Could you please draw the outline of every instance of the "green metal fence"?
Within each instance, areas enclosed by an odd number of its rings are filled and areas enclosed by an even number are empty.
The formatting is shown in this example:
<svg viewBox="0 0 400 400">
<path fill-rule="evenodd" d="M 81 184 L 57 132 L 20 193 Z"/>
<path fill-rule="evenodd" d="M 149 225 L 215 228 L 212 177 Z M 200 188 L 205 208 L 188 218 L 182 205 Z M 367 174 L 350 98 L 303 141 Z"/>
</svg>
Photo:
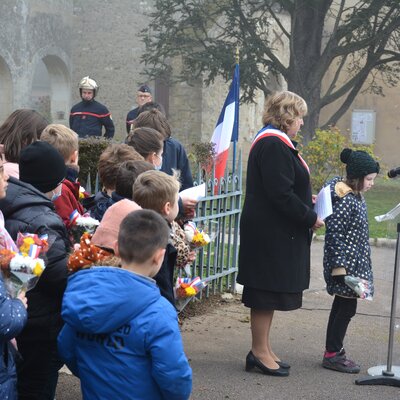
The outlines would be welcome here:
<svg viewBox="0 0 400 400">
<path fill-rule="evenodd" d="M 197 224 L 202 225 L 205 231 L 211 233 L 216 232 L 215 238 L 205 247 L 200 249 L 196 261 L 192 266 L 192 275 L 197 276 L 209 282 L 204 292 L 207 297 L 211 294 L 220 293 L 226 291 L 234 291 L 238 266 L 239 234 L 239 226 L 241 209 L 242 189 L 242 163 L 241 154 L 239 154 L 238 165 L 234 174 L 228 171 L 219 183 L 213 176 L 206 180 L 207 190 L 207 197 L 199 202 L 194 220 Z M 204 180 L 199 171 L 195 184 L 202 184 Z"/>
</svg>

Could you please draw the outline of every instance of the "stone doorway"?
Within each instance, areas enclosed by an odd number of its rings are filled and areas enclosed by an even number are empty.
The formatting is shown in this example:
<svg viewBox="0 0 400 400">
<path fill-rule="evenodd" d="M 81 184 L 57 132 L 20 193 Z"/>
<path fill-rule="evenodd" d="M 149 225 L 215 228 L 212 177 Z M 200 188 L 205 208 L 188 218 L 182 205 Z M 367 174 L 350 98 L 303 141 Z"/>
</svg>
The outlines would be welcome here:
<svg viewBox="0 0 400 400">
<path fill-rule="evenodd" d="M 5 120 L 11 113 L 13 109 L 13 89 L 12 78 L 10 70 L 7 64 L 4 59 L 0 56 L 0 124 L 2 124 Z"/>
<path fill-rule="evenodd" d="M 31 98 L 31 107 L 38 111 L 52 123 L 58 123 L 68 125 L 70 98 L 70 75 L 67 67 L 63 60 L 54 55 L 47 55 L 38 62 L 33 76 Z"/>
</svg>

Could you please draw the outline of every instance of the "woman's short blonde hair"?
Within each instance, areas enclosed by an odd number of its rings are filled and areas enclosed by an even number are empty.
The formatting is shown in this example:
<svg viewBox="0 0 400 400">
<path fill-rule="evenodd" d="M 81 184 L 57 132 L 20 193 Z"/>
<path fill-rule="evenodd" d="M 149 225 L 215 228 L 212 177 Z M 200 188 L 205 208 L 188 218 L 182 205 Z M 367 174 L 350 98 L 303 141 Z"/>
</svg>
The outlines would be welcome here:
<svg viewBox="0 0 400 400">
<path fill-rule="evenodd" d="M 286 133 L 289 127 L 292 125 L 296 118 L 301 118 L 307 114 L 307 105 L 304 99 L 292 92 L 288 91 L 281 91 L 273 94 L 266 99 L 262 119 L 263 126 L 270 124 Z"/>
</svg>

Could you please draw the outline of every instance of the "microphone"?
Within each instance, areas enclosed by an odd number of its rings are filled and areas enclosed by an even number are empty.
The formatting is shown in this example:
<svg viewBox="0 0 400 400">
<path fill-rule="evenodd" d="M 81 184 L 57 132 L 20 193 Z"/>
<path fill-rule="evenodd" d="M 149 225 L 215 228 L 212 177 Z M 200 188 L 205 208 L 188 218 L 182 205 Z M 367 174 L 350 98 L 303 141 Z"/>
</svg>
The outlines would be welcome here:
<svg viewBox="0 0 400 400">
<path fill-rule="evenodd" d="M 388 171 L 387 176 L 390 178 L 394 178 L 399 175 L 400 175 L 400 167 L 397 168 L 393 169 L 392 169 Z"/>
</svg>

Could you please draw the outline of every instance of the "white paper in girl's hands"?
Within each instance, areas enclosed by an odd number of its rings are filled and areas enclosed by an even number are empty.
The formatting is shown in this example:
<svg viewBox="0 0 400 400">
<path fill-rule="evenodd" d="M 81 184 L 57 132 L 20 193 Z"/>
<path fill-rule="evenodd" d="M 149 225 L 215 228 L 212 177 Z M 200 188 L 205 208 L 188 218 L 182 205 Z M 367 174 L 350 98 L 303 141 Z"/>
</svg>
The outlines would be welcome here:
<svg viewBox="0 0 400 400">
<path fill-rule="evenodd" d="M 323 220 L 332 214 L 333 210 L 332 209 L 332 202 L 330 190 L 330 186 L 328 185 L 321 189 L 317 196 L 316 201 L 314 206 L 314 210 L 317 214 L 319 218 Z"/>
<path fill-rule="evenodd" d="M 179 193 L 180 197 L 184 197 L 193 199 L 194 200 L 198 201 L 205 197 L 206 197 L 206 185 L 204 182 L 203 184 L 196 186 L 191 187 L 184 190 Z"/>
</svg>

